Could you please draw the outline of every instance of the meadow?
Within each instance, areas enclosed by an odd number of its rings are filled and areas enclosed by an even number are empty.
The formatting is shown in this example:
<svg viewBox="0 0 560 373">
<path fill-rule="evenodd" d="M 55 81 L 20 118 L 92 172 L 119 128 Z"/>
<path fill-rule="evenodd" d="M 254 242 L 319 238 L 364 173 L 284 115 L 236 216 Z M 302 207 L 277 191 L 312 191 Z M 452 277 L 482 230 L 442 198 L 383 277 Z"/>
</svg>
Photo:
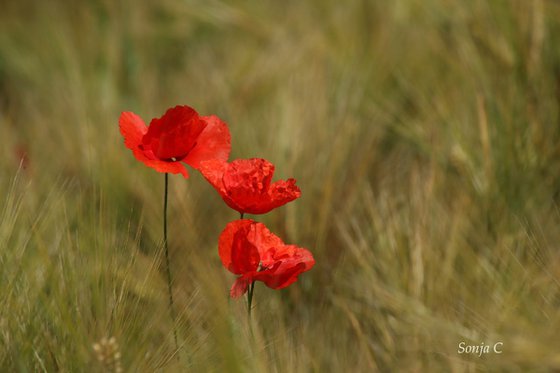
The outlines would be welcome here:
<svg viewBox="0 0 560 373">
<path fill-rule="evenodd" d="M 133 0 L 41 1 L 3 1 L 0 21 L 0 372 L 550 372 L 560 369 L 560 3 L 552 0 L 353 0 L 349 1 Z M 177 104 L 191 105 L 203 115 L 215 114 L 228 123 L 232 136 L 231 159 L 261 157 L 276 164 L 276 179 L 296 178 L 302 197 L 265 215 L 255 217 L 288 242 L 310 249 L 317 265 L 287 289 L 273 290 L 257 283 L 251 322 L 247 318 L 245 301 L 227 297 L 234 276 L 222 267 L 217 251 L 218 236 L 227 223 L 238 217 L 196 170 L 190 169 L 190 178 L 170 177 L 169 234 L 179 349 L 174 346 L 161 241 L 163 177 L 135 160 L 119 133 L 118 119 L 121 111 L 133 111 L 149 122 Z M 466 353 L 460 346 L 491 346 L 482 353 Z"/>
</svg>

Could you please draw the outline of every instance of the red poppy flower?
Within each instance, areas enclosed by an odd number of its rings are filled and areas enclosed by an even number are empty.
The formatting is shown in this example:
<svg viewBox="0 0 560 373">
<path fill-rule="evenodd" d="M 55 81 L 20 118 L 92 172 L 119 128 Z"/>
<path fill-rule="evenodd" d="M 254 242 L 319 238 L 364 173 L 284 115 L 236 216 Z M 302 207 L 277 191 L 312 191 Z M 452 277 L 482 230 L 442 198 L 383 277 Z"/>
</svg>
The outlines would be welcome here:
<svg viewBox="0 0 560 373">
<path fill-rule="evenodd" d="M 227 205 L 241 213 L 262 214 L 298 198 L 301 194 L 299 187 L 295 185 L 295 179 L 281 180 L 270 184 L 274 171 L 274 165 L 266 160 L 258 158 L 236 160 L 230 163 L 219 160 L 212 160 L 201 163 L 199 170 L 220 194 Z"/>
<path fill-rule="evenodd" d="M 230 134 L 226 124 L 216 116 L 199 116 L 195 110 L 188 106 L 177 106 L 170 109 L 160 118 L 152 119 L 148 128 L 139 116 L 131 112 L 123 112 L 119 118 L 120 131 L 128 148 L 132 150 L 135 157 L 140 161 L 159 172 L 176 174 L 180 173 L 187 179 L 188 171 L 181 161 L 197 169 L 202 161 L 213 159 L 227 160 L 231 146 Z"/>
<path fill-rule="evenodd" d="M 244 294 L 252 282 L 261 281 L 274 290 L 284 288 L 295 282 L 300 274 L 311 269 L 315 263 L 313 256 L 308 250 L 292 245 L 287 245 L 278 237 L 269 231 L 264 224 L 247 219 L 230 222 L 221 234 L 219 240 L 219 254 L 223 264 L 230 272 L 240 275 L 230 289 L 230 297 L 236 298 Z"/>
</svg>

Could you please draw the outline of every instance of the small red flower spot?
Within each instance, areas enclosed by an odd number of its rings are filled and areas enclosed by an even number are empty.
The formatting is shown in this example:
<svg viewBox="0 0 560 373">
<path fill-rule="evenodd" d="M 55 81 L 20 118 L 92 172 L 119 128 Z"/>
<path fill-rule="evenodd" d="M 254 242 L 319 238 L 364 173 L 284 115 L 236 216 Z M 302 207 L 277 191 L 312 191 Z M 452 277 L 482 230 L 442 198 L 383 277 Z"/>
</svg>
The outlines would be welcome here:
<svg viewBox="0 0 560 373">
<path fill-rule="evenodd" d="M 229 156 L 231 145 L 230 134 L 226 124 L 216 116 L 199 116 L 195 110 L 188 106 L 177 106 L 170 109 L 160 118 L 152 119 L 148 128 L 139 116 L 131 112 L 122 112 L 119 121 L 120 131 L 124 139 L 125 144 L 133 153 L 136 158 L 147 166 L 153 168 L 158 172 L 175 174 L 180 173 L 186 178 L 188 177 L 187 169 L 181 162 L 185 163 L 198 170 L 202 161 L 217 159 L 225 161 Z"/>
<path fill-rule="evenodd" d="M 230 222 L 221 234 L 219 240 L 219 255 L 224 266 L 232 273 L 240 275 L 231 287 L 230 296 L 236 298 L 244 294 L 253 281 L 261 281 L 274 290 L 284 288 L 295 282 L 300 274 L 311 269 L 315 263 L 313 256 L 308 250 L 292 245 L 287 245 L 278 237 L 269 231 L 264 224 L 247 219 Z"/>
<path fill-rule="evenodd" d="M 202 162 L 199 169 L 202 174 L 220 194 L 227 205 L 241 213 L 264 214 L 275 208 L 283 205 L 301 196 L 301 192 L 294 179 L 282 180 L 271 183 L 274 171 L 274 165 L 265 159 L 255 158 L 251 159 L 241 159 L 228 163 L 222 160 L 213 160 Z"/>
<path fill-rule="evenodd" d="M 29 154 L 27 146 L 23 144 L 20 144 L 14 148 L 14 154 L 17 160 L 19 166 L 24 170 L 28 169 L 29 167 L 30 162 L 29 158 Z"/>
</svg>

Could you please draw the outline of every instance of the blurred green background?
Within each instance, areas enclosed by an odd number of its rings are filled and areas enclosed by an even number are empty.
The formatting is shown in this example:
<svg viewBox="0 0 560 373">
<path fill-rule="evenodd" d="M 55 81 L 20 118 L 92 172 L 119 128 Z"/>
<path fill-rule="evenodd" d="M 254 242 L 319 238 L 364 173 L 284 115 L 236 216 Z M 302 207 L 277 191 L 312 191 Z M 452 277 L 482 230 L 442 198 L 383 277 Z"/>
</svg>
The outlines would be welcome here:
<svg viewBox="0 0 560 373">
<path fill-rule="evenodd" d="M 560 209 L 560 3 L 552 0 L 351 0 L 287 0 L 37 1 L 3 1 L 0 26 L 0 371 L 253 372 L 397 372 L 554 371 L 560 369 Z M 118 119 L 121 111 L 134 111 L 148 121 L 178 103 L 193 106 L 203 115 L 216 114 L 229 124 L 232 135 L 232 158 L 264 157 L 277 165 L 276 178 L 296 177 L 303 197 L 264 216 L 256 217 L 286 241 L 312 250 L 318 264 L 289 288 L 276 292 L 257 283 L 252 328 L 246 320 L 244 300 L 228 300 L 228 290 L 235 277 L 222 267 L 217 254 L 217 237 L 228 221 L 238 218 L 195 170 L 188 179 L 171 177 L 169 236 L 178 320 L 179 352 L 174 347 L 160 246 L 161 236 L 163 176 L 136 161 L 118 133 Z M 460 354 L 460 343 L 477 346 L 503 342 L 502 354 Z"/>
</svg>

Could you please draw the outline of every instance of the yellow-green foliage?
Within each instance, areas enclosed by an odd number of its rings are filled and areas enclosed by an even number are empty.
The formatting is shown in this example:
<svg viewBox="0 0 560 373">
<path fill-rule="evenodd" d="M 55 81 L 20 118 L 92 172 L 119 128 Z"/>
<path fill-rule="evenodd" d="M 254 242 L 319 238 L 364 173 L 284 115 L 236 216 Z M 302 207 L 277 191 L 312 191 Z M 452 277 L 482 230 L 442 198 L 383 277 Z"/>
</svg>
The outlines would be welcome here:
<svg viewBox="0 0 560 373">
<path fill-rule="evenodd" d="M 554 0 L 315 0 L 303 1 L 133 0 L 46 1 L 20 0 L 1 3 L 0 23 L 0 371 L 131 372 L 175 371 L 282 372 L 396 372 L 549 371 L 560 368 L 560 5 Z M 132 110 L 148 120 L 177 104 L 190 104 L 203 115 L 216 114 L 230 124 L 234 158 L 264 157 L 276 164 L 278 178 L 296 177 L 303 193 L 300 199 L 258 218 L 286 241 L 311 249 L 318 265 L 287 290 L 274 291 L 257 284 L 252 327 L 247 322 L 244 300 L 228 300 L 228 290 L 234 277 L 222 267 L 217 254 L 217 237 L 228 221 L 238 218 L 195 170 L 189 180 L 171 176 L 169 231 L 180 350 L 175 352 L 160 245 L 161 237 L 163 177 L 135 160 L 118 133 L 119 112 Z M 503 343 L 503 354 L 459 354 L 460 342 L 472 345 Z"/>
</svg>

